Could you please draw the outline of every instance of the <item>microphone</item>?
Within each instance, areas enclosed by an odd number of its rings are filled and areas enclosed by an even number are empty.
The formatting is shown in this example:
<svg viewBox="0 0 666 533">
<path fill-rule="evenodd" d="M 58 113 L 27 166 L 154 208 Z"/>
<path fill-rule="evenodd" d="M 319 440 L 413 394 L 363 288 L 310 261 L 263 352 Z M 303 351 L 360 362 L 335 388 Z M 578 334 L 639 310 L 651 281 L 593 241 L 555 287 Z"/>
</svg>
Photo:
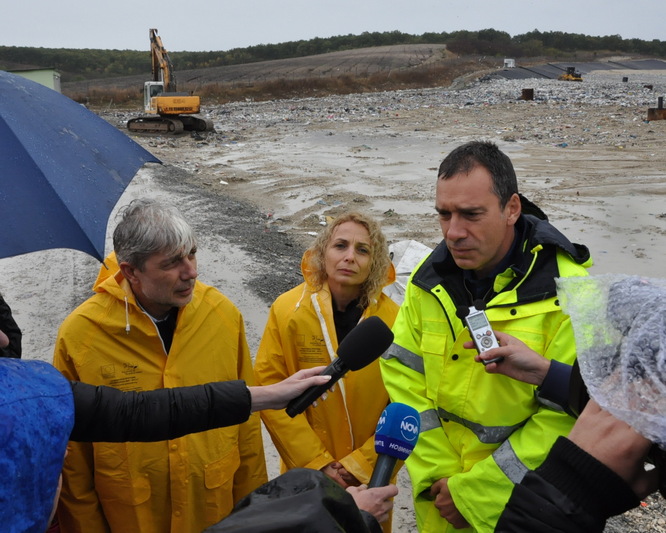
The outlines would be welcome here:
<svg viewBox="0 0 666 533">
<path fill-rule="evenodd" d="M 469 307 L 465 306 L 458 306 L 456 309 L 456 315 L 464 324 L 464 319 L 469 315 L 470 311 Z"/>
<path fill-rule="evenodd" d="M 393 402 L 388 405 L 380 417 L 376 428 L 375 439 L 375 450 L 379 457 L 368 485 L 369 488 L 385 486 L 389 484 L 397 460 L 405 460 L 411 453 L 417 442 L 420 430 L 420 415 L 414 408 L 402 403 Z"/>
<path fill-rule="evenodd" d="M 472 308 L 479 311 L 484 311 L 486 307 L 485 302 L 481 299 L 476 299 L 473 303 L 473 307 L 471 308 L 466 306 L 462 305 L 456 307 L 456 316 L 464 322 L 464 320 L 471 312 Z"/>
<path fill-rule="evenodd" d="M 325 384 L 311 387 L 307 389 L 300 395 L 289 402 L 285 412 L 292 418 L 301 413 L 328 390 L 349 370 L 356 371 L 366 366 L 376 359 L 389 348 L 393 340 L 393 334 L 389 327 L 377 316 L 371 316 L 361 322 L 349 332 L 339 345 L 336 358 L 325 368 L 321 375 L 330 375 L 331 379 Z"/>
</svg>

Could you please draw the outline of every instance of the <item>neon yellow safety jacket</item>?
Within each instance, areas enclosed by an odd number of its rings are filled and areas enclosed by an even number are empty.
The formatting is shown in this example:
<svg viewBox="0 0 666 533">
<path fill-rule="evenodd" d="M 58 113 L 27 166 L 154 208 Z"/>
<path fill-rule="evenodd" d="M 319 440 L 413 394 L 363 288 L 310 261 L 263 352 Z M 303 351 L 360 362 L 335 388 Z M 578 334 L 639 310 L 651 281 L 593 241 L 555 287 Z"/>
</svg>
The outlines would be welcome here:
<svg viewBox="0 0 666 533">
<path fill-rule="evenodd" d="M 212 430 L 154 443 L 70 443 L 64 470 L 64 484 L 58 514 L 63 533 L 82 532 L 198 533 L 229 514 L 235 502 L 267 481 L 259 414 L 253 414 L 248 421 L 240 425 Z M 232 302 L 214 288 L 196 281 L 192 301 L 179 310 L 171 348 L 167 356 L 154 322 L 138 305 L 128 283 L 119 271 L 104 271 L 94 289 L 98 292 L 72 312 L 63 322 L 56 341 L 54 364 L 68 379 L 134 391 L 203 384 L 208 382 L 242 379 L 251 385 L 254 380 L 242 315 Z"/>
<path fill-rule="evenodd" d="M 540 465 L 557 436 L 568 433 L 574 420 L 563 412 L 542 405 L 535 393 L 535 387 L 500 375 L 487 374 L 482 364 L 474 361 L 475 351 L 464 349 L 462 344 L 471 339 L 456 311 L 458 306 L 473 304 L 464 283 L 462 270 L 457 268 L 443 241 L 412 273 L 399 314 L 394 325 L 394 343 L 380 360 L 383 378 L 392 401 L 403 402 L 416 408 L 421 414 L 421 431 L 416 447 L 406 462 L 412 483 L 417 523 L 420 532 L 492 532 L 516 482 L 520 481 L 527 471 Z M 545 357 L 571 364 L 575 358 L 574 338 L 569 318 L 560 310 L 554 279 L 560 276 L 583 276 L 591 263 L 587 247 L 573 244 L 547 222 L 524 214 L 517 225 L 517 262 L 495 277 L 493 288 L 486 301 L 486 311 L 493 329 L 513 335 Z M 429 494 L 431 484 L 448 477 L 448 486 L 457 509 L 472 526 L 468 530 L 456 530 L 440 515 Z"/>
</svg>

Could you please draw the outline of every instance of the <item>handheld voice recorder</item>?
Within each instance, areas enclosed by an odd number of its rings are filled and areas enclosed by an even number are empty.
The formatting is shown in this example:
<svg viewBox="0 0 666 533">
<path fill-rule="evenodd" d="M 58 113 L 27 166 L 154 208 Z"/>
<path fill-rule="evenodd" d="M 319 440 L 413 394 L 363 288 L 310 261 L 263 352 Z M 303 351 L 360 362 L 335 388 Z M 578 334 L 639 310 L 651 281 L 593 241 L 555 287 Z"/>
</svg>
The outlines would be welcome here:
<svg viewBox="0 0 666 533">
<path fill-rule="evenodd" d="M 499 344 L 493 332 L 485 311 L 474 306 L 471 306 L 468 313 L 462 318 L 469 331 L 473 341 L 479 353 L 485 352 L 490 349 L 499 347 Z M 484 365 L 494 362 L 500 362 L 504 358 L 499 357 L 488 360 L 482 360 Z"/>
</svg>

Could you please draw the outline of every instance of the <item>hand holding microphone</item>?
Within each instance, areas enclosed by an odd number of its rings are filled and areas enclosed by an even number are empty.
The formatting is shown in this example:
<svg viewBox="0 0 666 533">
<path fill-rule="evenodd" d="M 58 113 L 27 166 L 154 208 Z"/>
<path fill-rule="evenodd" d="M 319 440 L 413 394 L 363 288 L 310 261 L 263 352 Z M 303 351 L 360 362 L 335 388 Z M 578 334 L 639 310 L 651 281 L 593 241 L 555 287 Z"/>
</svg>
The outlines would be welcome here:
<svg viewBox="0 0 666 533">
<path fill-rule="evenodd" d="M 405 460 L 410 454 L 416 445 L 420 430 L 420 416 L 417 410 L 403 403 L 390 403 L 383 412 L 378 422 L 375 435 L 375 450 L 378 455 L 378 459 L 368 486 L 369 488 L 385 486 L 389 484 L 394 468 L 398 460 Z"/>
<path fill-rule="evenodd" d="M 339 345 L 336 358 L 324 369 L 321 375 L 330 375 L 331 379 L 325 384 L 311 387 L 299 396 L 289 402 L 286 412 L 292 418 L 301 413 L 336 383 L 349 370 L 353 371 L 358 370 L 366 366 L 376 359 L 389 348 L 393 340 L 393 334 L 388 326 L 377 316 L 371 316 L 361 322 L 354 328 L 350 332 Z"/>
</svg>

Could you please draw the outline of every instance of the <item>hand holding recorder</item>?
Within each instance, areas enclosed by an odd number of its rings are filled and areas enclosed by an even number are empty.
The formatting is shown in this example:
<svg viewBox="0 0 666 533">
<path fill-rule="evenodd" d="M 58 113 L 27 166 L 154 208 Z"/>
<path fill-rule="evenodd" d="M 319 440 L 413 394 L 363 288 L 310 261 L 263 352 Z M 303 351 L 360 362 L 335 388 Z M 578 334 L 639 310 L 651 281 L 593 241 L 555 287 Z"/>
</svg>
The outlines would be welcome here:
<svg viewBox="0 0 666 533">
<path fill-rule="evenodd" d="M 469 331 L 473 342 L 476 349 L 479 354 L 494 348 L 499 348 L 499 344 L 494 334 L 491 326 L 485 312 L 485 303 L 481 300 L 476 300 L 473 306 L 468 308 L 462 306 L 457 309 L 457 316 L 462 320 Z M 502 361 L 502 356 L 490 359 L 477 359 L 485 365 L 492 363 L 497 363 Z"/>
</svg>

